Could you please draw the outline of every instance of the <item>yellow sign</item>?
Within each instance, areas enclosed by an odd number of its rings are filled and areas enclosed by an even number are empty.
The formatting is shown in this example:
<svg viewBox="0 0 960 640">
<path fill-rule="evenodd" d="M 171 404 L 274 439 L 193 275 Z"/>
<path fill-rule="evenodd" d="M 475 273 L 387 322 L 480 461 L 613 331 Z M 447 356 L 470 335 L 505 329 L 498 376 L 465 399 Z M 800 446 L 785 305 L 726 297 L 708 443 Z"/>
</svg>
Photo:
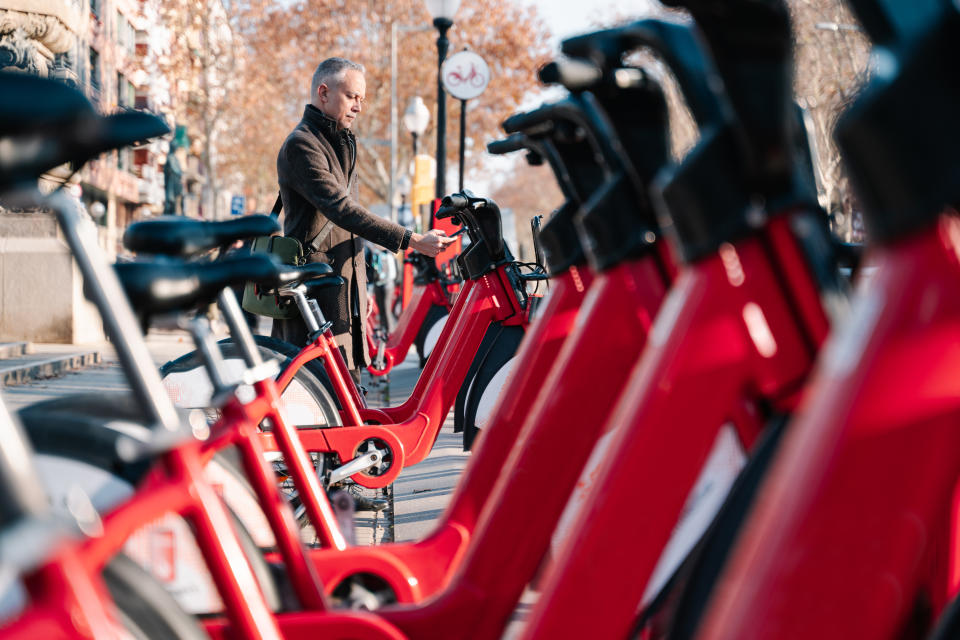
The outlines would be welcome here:
<svg viewBox="0 0 960 640">
<path fill-rule="evenodd" d="M 414 171 L 411 190 L 411 210 L 415 220 L 419 222 L 419 230 L 424 231 L 429 229 L 430 204 L 434 198 L 435 190 L 435 183 L 436 163 L 433 157 L 425 154 L 418 154 L 415 159 L 414 166 Z M 422 214 L 422 205 L 426 205 L 426 219 Z"/>
</svg>

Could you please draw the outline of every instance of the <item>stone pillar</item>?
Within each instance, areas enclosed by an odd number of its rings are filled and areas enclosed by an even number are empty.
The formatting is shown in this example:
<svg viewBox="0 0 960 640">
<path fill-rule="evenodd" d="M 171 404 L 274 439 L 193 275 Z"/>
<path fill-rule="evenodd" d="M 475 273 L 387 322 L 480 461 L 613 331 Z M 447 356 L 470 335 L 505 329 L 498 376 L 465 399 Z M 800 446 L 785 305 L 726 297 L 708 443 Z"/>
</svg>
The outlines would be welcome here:
<svg viewBox="0 0 960 640">
<path fill-rule="evenodd" d="M 82 295 L 82 281 L 71 254 L 62 237 L 53 214 L 12 212 L 0 208 L 0 341 L 27 340 L 36 342 L 89 343 L 103 340 L 102 326 L 95 310 Z M 83 40 L 87 25 L 88 0 L 0 0 L 0 69 L 14 70 L 77 81 L 68 70 L 56 68 L 54 62 L 56 54 L 70 54 Z M 42 186 L 59 183 L 65 177 L 51 174 Z"/>
<path fill-rule="evenodd" d="M 103 341 L 102 326 L 95 310 L 82 294 L 82 281 L 70 251 L 61 236 L 54 216 L 49 213 L 16 213 L 7 211 L 0 215 L 0 341 L 29 341 L 45 343 L 68 343 L 79 344 Z M 90 232 L 96 233 L 91 224 Z"/>
</svg>

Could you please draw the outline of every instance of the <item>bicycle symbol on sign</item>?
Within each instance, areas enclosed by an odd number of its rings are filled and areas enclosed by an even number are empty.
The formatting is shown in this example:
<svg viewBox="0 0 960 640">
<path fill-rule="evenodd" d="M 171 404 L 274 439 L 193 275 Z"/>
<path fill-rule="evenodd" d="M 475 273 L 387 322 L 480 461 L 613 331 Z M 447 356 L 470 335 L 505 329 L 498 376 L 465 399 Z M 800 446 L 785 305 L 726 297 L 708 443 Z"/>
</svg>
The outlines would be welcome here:
<svg viewBox="0 0 960 640">
<path fill-rule="evenodd" d="M 491 73 L 485 61 L 475 53 L 466 50 L 457 53 L 447 59 L 442 68 L 442 76 L 443 84 L 453 97 L 462 100 L 477 98 L 486 88 L 491 79 Z"/>
<path fill-rule="evenodd" d="M 446 78 L 447 83 L 452 86 L 458 86 L 467 85 L 474 88 L 480 88 L 484 86 L 486 79 L 477 69 L 474 64 L 470 64 L 469 72 L 463 73 L 463 66 L 459 66 L 454 70 L 448 72 Z"/>
</svg>

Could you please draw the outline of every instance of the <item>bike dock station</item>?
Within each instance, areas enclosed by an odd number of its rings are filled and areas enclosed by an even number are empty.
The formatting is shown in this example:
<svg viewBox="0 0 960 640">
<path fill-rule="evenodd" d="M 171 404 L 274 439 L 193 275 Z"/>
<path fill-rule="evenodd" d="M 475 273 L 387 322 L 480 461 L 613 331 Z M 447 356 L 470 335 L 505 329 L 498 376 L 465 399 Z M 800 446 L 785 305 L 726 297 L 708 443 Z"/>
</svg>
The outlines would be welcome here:
<svg viewBox="0 0 960 640">
<path fill-rule="evenodd" d="M 548 101 L 505 118 L 487 151 L 548 167 L 564 199 L 549 215 L 530 220 L 534 258 L 518 258 L 506 238 L 501 202 L 466 189 L 436 197 L 432 215 L 464 240 L 454 260 L 435 261 L 450 238 L 384 226 L 412 276 L 395 306 L 398 269 L 368 263 L 371 305 L 327 252 L 283 232 L 282 205 L 298 199 L 283 181 L 273 212 L 220 221 L 155 215 L 129 224 L 121 240 L 129 257 L 114 261 L 100 246 L 82 204 L 63 189 L 39 189 L 42 173 L 172 133 L 162 118 L 139 110 L 100 114 L 80 91 L 53 80 L 0 72 L 0 193 L 20 211 L 49 210 L 110 343 L 89 350 L 0 343 L 0 371 L 11 381 L 0 392 L 0 640 L 154 638 L 191 640 L 623 638 L 944 640 L 960 637 L 960 165 L 960 80 L 951 62 L 960 32 L 960 4 L 946 0 L 847 0 L 874 65 L 836 119 L 833 135 L 869 231 L 862 246 L 843 241 L 818 197 L 813 136 L 795 93 L 796 13 L 787 0 L 662 0 L 685 15 L 657 15 L 567 38 L 536 77 L 556 90 Z M 671 91 L 682 97 L 698 136 L 682 155 L 673 146 L 677 124 Z M 347 129 L 363 103 L 360 70 L 351 68 L 350 112 Z M 646 61 L 630 55 L 640 49 L 672 72 L 674 87 Z M 348 286 L 354 298 L 346 332 L 339 303 Z M 436 19 L 442 60 L 450 18 Z"/>
</svg>

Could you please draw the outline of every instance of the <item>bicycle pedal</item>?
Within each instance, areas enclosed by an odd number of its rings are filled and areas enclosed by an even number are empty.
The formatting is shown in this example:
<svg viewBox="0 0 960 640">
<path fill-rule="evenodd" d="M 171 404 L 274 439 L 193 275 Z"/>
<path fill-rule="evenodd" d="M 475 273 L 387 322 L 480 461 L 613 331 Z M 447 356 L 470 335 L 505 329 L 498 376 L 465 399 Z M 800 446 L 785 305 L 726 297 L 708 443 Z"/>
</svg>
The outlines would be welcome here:
<svg viewBox="0 0 960 640">
<path fill-rule="evenodd" d="M 386 452 L 379 449 L 367 452 L 340 466 L 331 471 L 328 480 L 328 484 L 331 485 L 340 482 L 353 475 L 367 470 L 382 463 Z"/>
</svg>

